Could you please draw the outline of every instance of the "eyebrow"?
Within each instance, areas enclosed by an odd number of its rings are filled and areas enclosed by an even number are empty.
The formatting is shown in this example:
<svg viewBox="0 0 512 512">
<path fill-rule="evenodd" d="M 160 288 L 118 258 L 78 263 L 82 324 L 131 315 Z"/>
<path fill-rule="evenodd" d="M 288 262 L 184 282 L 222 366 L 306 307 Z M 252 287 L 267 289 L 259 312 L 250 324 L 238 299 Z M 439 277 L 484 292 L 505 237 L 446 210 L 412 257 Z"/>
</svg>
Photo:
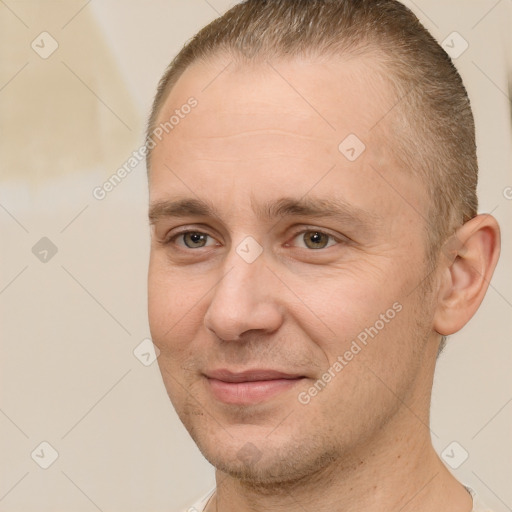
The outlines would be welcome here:
<svg viewBox="0 0 512 512">
<path fill-rule="evenodd" d="M 186 199 L 172 200 L 164 200 L 155 202 L 150 205 L 148 216 L 150 223 L 153 224 L 163 218 L 172 217 L 203 216 L 218 217 L 213 206 L 209 203 L 202 200 L 190 198 L 184 198 Z"/>
<path fill-rule="evenodd" d="M 310 196 L 300 198 L 284 197 L 261 204 L 251 200 L 251 205 L 256 215 L 262 220 L 271 221 L 285 217 L 318 217 L 333 218 L 352 225 L 357 229 L 367 231 L 378 226 L 380 218 L 373 213 L 338 200 L 326 198 L 315 198 Z M 150 205 L 148 216 L 152 225 L 163 218 L 197 216 L 212 217 L 220 220 L 221 216 L 210 202 L 195 198 L 184 198 L 157 201 Z"/>
</svg>

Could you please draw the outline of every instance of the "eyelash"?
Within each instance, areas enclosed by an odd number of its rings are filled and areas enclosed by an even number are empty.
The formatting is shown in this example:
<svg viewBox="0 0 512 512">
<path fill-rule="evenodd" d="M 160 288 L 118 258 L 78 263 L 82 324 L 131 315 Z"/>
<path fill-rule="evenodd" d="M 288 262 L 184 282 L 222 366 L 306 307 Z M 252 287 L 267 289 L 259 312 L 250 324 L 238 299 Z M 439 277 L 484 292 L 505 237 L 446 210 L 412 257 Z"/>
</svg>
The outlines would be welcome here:
<svg viewBox="0 0 512 512">
<path fill-rule="evenodd" d="M 312 233 L 318 233 L 329 237 L 329 241 L 334 240 L 337 244 L 332 244 L 322 248 L 317 249 L 313 249 L 306 247 L 299 247 L 299 248 L 314 252 L 321 251 L 333 246 L 348 242 L 348 240 L 337 237 L 327 232 L 312 228 L 303 229 L 294 233 L 290 240 L 296 239 L 299 235 L 311 232 Z M 190 233 L 204 235 L 213 239 L 215 238 L 208 233 L 196 230 L 185 230 L 178 233 L 176 233 L 162 241 L 161 244 L 165 246 L 173 244 L 177 238 L 182 237 Z M 187 247 L 184 245 L 178 247 L 185 251 L 191 251 L 206 248 L 211 246 L 206 246 L 194 248 Z"/>
</svg>

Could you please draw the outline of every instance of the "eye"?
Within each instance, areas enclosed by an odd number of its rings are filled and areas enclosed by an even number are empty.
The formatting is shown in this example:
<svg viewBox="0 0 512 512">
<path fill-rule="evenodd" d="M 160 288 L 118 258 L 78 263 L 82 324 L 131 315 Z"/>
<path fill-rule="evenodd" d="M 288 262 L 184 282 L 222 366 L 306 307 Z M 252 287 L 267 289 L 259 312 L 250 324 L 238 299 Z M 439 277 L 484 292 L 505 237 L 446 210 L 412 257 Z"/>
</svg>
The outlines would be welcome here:
<svg viewBox="0 0 512 512">
<path fill-rule="evenodd" d="M 185 247 L 191 249 L 200 248 L 216 244 L 215 243 L 215 240 L 209 235 L 205 233 L 196 231 L 187 231 L 175 235 L 169 239 L 167 243 L 171 243 L 175 242 L 178 246 Z"/>
<path fill-rule="evenodd" d="M 329 234 L 316 230 L 307 230 L 299 233 L 292 239 L 297 242 L 297 246 L 304 248 L 311 249 L 323 249 L 331 246 L 336 244 L 337 242 L 333 236 Z"/>
</svg>

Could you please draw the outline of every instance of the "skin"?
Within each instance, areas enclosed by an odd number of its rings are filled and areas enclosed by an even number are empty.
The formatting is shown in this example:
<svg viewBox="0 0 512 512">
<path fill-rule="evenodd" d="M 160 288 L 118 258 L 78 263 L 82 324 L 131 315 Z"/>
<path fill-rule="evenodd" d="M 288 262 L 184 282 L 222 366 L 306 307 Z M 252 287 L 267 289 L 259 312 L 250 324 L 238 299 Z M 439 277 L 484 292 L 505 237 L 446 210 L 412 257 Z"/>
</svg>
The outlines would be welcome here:
<svg viewBox="0 0 512 512">
<path fill-rule="evenodd" d="M 422 511 L 470 512 L 471 496 L 450 474 L 433 449 L 428 426 L 431 389 L 440 334 L 450 334 L 463 327 L 479 306 L 499 255 L 499 228 L 492 216 L 477 216 L 456 231 L 458 244 L 450 244 L 451 252 L 441 250 L 434 273 L 427 266 L 425 224 L 429 205 L 426 192 L 418 180 L 393 159 L 390 123 L 398 109 L 385 116 L 396 101 L 386 80 L 375 75 L 373 58 L 274 61 L 244 67 L 221 55 L 207 63 L 197 63 L 188 68 L 172 90 L 160 112 L 159 123 L 164 121 L 192 95 L 199 103 L 153 150 L 149 180 L 152 235 L 149 274 L 149 317 L 152 339 L 160 351 L 158 362 L 169 397 L 184 424 L 206 458 L 216 467 L 217 491 L 206 510 L 211 511 L 309 510 Z M 267 368 L 301 376 L 279 393 L 257 403 L 233 404 L 218 400 L 206 375 L 218 368 L 240 371 Z M 351 346 L 352 341 L 398 302 L 401 310 L 305 405 L 298 400 Z M 315 205 L 326 199 L 345 206 L 348 213 L 340 217 L 289 214 L 272 218 L 261 216 L 261 205 L 284 198 L 309 199 Z M 181 199 L 208 200 L 216 212 L 168 216 L 157 204 Z M 356 134 L 367 147 L 352 163 L 337 148 L 349 133 Z M 249 235 L 261 245 L 262 252 L 251 264 L 244 260 L 236 248 Z M 305 244 L 318 231 L 321 249 Z M 185 230 L 209 236 L 200 237 L 178 235 Z"/>
</svg>

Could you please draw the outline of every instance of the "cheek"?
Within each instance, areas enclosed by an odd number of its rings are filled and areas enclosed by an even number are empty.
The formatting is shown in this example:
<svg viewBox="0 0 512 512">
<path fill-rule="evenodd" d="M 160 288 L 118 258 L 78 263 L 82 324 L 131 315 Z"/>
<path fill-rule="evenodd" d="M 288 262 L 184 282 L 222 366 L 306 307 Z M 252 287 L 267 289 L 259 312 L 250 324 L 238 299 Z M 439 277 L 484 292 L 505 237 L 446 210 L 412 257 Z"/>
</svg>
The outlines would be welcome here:
<svg viewBox="0 0 512 512">
<path fill-rule="evenodd" d="M 416 293 L 411 294 L 415 281 L 414 277 L 397 268 L 383 266 L 383 271 L 359 272 L 340 272 L 329 279 L 316 280 L 318 285 L 299 288 L 299 278 L 295 284 L 300 293 L 310 290 L 309 295 L 303 295 L 310 310 L 307 314 L 295 312 L 294 317 L 308 338 L 313 341 L 318 361 L 322 361 L 322 372 L 329 372 L 335 375 L 329 387 L 331 391 L 337 390 L 333 400 L 346 408 L 358 403 L 370 405 L 373 400 L 394 401 L 393 395 L 379 379 L 383 379 L 392 389 L 401 389 L 413 380 L 424 338 L 429 328 L 426 322 L 419 326 L 418 320 L 429 315 L 422 308 L 421 297 Z M 318 405 L 330 395 L 330 391 L 318 400 Z M 310 311 L 314 311 L 317 317 L 312 315 Z"/>
<path fill-rule="evenodd" d="M 303 410 L 319 424 L 333 425 L 346 442 L 359 437 L 367 430 L 385 422 L 397 409 L 408 393 L 414 386 L 419 373 L 418 366 L 421 360 L 417 352 L 422 343 L 420 338 L 426 333 L 420 331 L 416 325 L 415 308 L 409 303 L 394 303 L 388 308 L 364 311 L 365 319 L 352 324 L 350 316 L 345 315 L 339 319 L 339 330 L 341 334 L 332 342 L 325 341 L 322 347 L 328 361 L 316 377 L 316 381 L 310 381 L 300 397 Z M 387 322 L 379 317 L 382 313 Z M 319 381 L 327 382 L 324 386 Z"/>
<path fill-rule="evenodd" d="M 371 270 L 367 267 L 359 270 L 353 268 L 347 269 L 340 268 L 333 271 L 313 274 L 307 277 L 301 276 L 288 277 L 287 281 L 302 303 L 295 310 L 293 314 L 295 319 L 312 338 L 316 338 L 313 334 L 317 328 L 322 330 L 317 333 L 325 333 L 324 339 L 332 341 L 332 349 L 336 352 L 343 348 L 343 340 L 351 340 L 366 328 L 373 326 L 377 321 L 381 322 L 380 315 L 389 311 L 388 317 L 395 317 L 395 311 L 392 306 L 399 298 L 401 294 L 399 288 L 388 282 L 386 277 L 390 273 L 380 270 Z"/>
<path fill-rule="evenodd" d="M 211 287 L 203 280 L 195 280 L 179 271 L 166 269 L 165 263 L 159 262 L 153 259 L 150 263 L 148 278 L 148 318 L 153 342 L 159 349 L 162 356 L 172 355 L 168 362 L 175 364 L 180 364 L 192 350 L 197 331 L 201 328 L 204 316 L 206 293 Z"/>
<path fill-rule="evenodd" d="M 148 278 L 148 318 L 153 341 L 162 352 L 167 344 L 166 340 L 172 340 L 176 329 L 179 329 L 179 319 L 183 317 L 186 311 L 182 298 L 182 283 L 175 279 L 172 274 L 166 271 L 164 266 L 157 258 L 152 256 L 149 267 Z"/>
<path fill-rule="evenodd" d="M 187 290 L 187 280 L 181 279 L 179 273 L 169 271 L 163 266 L 156 266 L 154 259 L 150 264 L 148 276 L 148 317 L 152 341 L 160 352 L 157 361 L 168 396 L 178 413 L 182 412 L 187 400 L 188 392 L 196 377 L 192 371 L 186 371 L 190 361 L 194 359 L 194 351 L 196 356 L 198 351 L 194 344 L 194 334 L 197 330 L 198 315 L 201 304 L 199 300 L 204 293 L 197 292 L 198 297 L 192 296 Z"/>
<path fill-rule="evenodd" d="M 166 319 L 169 312 L 171 310 L 169 302 L 167 281 L 167 277 L 160 272 L 154 260 L 154 256 L 151 256 L 148 275 L 148 319 L 153 341 L 161 349 L 159 342 L 162 335 L 168 327 L 168 323 Z"/>
</svg>

